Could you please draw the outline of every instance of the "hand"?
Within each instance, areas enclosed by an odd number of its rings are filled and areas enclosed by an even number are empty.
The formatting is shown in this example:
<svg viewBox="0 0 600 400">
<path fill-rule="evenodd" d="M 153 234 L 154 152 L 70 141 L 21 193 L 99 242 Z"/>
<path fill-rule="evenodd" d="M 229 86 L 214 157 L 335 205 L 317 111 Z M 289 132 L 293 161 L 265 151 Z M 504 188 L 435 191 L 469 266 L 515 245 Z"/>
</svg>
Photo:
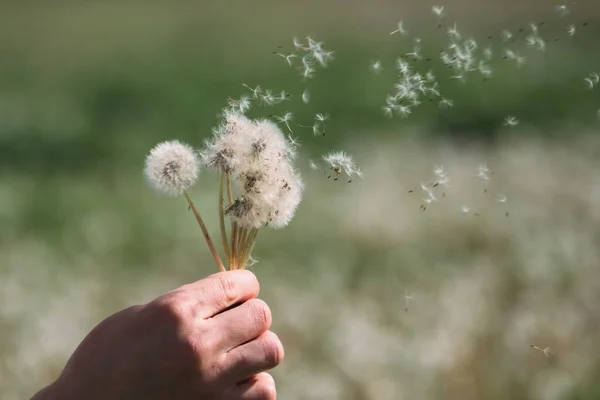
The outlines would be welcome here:
<svg viewBox="0 0 600 400">
<path fill-rule="evenodd" d="M 283 359 L 283 347 L 275 334 L 268 330 L 271 324 L 271 315 L 267 304 L 256 298 L 260 288 L 257 279 L 251 272 L 239 270 L 219 273 L 194 283 L 183 286 L 145 305 L 130 307 L 109 317 L 92 330 L 73 354 L 57 381 L 34 397 L 35 400 L 108 399 L 114 400 L 157 399 L 238 400 L 275 400 L 275 387 L 272 377 L 264 372 L 278 365 Z"/>
</svg>

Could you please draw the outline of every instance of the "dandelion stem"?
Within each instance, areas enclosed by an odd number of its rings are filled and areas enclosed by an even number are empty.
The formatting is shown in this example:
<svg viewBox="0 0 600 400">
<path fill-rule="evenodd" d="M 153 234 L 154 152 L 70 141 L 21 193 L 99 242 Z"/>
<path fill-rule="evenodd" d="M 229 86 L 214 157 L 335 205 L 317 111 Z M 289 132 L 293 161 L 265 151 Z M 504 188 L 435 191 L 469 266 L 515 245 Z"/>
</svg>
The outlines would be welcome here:
<svg viewBox="0 0 600 400">
<path fill-rule="evenodd" d="M 237 239 L 239 228 L 237 224 L 237 223 L 232 221 L 232 226 L 231 247 L 231 260 L 230 269 L 235 269 L 235 268 L 237 261 Z"/>
<path fill-rule="evenodd" d="M 229 205 L 231 205 L 233 202 L 232 198 L 231 183 L 230 177 L 229 173 L 225 173 L 226 178 L 227 192 L 227 197 Z"/>
<path fill-rule="evenodd" d="M 247 232 L 247 228 L 243 227 L 242 226 L 239 230 L 237 241 L 237 252 L 238 252 L 237 256 L 238 268 L 242 267 L 244 253 L 245 249 L 244 244 L 245 246 L 245 239 Z"/>
<path fill-rule="evenodd" d="M 229 269 L 233 269 L 235 264 L 236 250 L 235 243 L 237 232 L 237 224 L 231 220 L 230 226 L 231 238 L 231 246 L 230 261 L 229 259 L 228 264 Z M 225 172 L 227 195 L 228 205 L 233 204 L 233 199 L 232 195 L 230 173 Z"/>
<path fill-rule="evenodd" d="M 243 249 L 243 256 L 241 259 L 240 269 L 245 269 L 256 241 L 257 236 L 259 229 L 253 228 L 247 235 Z"/>
<path fill-rule="evenodd" d="M 193 201 L 190 196 L 188 191 L 184 191 L 184 196 L 186 199 L 203 233 L 206 242 L 215 260 L 220 271 L 225 271 L 224 266 L 216 250 L 211 238 L 205 225 Z"/>
<path fill-rule="evenodd" d="M 230 260 L 230 252 L 225 224 L 225 220 L 223 203 L 224 199 L 224 173 L 221 173 L 219 185 L 219 202 L 218 207 L 220 227 L 221 233 L 222 243 L 226 258 L 226 262 L 229 267 L 231 265 Z"/>
</svg>

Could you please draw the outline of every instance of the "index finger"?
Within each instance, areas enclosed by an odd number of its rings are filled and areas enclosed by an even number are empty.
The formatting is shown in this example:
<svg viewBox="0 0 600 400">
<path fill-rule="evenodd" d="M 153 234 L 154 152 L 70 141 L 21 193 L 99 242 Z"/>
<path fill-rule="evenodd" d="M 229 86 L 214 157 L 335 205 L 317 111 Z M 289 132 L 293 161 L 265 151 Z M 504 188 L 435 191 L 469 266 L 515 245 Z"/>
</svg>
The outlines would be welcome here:
<svg viewBox="0 0 600 400">
<path fill-rule="evenodd" d="M 187 285 L 187 289 L 193 292 L 198 298 L 200 304 L 199 316 L 203 318 L 209 318 L 219 313 L 236 304 L 244 302 L 257 296 L 259 292 L 259 284 L 257 278 L 252 272 L 245 270 L 233 270 L 231 271 L 219 272 L 197 282 Z"/>
</svg>

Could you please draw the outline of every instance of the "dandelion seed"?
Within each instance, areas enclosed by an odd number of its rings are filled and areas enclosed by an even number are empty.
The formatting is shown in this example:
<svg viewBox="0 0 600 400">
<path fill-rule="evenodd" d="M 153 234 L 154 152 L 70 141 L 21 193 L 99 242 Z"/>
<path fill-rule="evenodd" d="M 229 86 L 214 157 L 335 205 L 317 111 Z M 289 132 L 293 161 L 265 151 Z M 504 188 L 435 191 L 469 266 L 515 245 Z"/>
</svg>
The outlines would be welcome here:
<svg viewBox="0 0 600 400">
<path fill-rule="evenodd" d="M 310 94 L 308 90 L 304 90 L 302 94 L 302 100 L 304 104 L 308 104 L 310 100 Z"/>
<path fill-rule="evenodd" d="M 438 17 L 439 18 L 441 18 L 443 15 L 444 10 L 444 6 L 435 5 L 433 6 L 432 7 L 432 13 Z"/>
<path fill-rule="evenodd" d="M 305 66 L 302 73 L 302 77 L 305 79 L 311 79 L 314 77 L 314 73 L 315 71 L 312 67 L 306 66 Z"/>
<path fill-rule="evenodd" d="M 437 200 L 433 192 L 433 188 L 424 184 L 425 183 L 421 183 L 421 189 L 426 192 L 427 196 L 427 197 L 422 200 L 427 204 L 429 204 Z"/>
<path fill-rule="evenodd" d="M 386 117 L 393 117 L 393 108 L 389 106 L 383 106 L 382 108 L 383 112 Z M 599 117 L 600 115 L 600 110 L 599 112 Z"/>
<path fill-rule="evenodd" d="M 490 171 L 487 165 L 485 164 L 480 164 L 478 167 L 478 173 L 476 177 L 479 178 L 480 178 L 486 181 L 490 180 Z"/>
<path fill-rule="evenodd" d="M 275 54 L 285 59 L 289 66 L 292 66 L 293 64 L 293 59 L 298 57 L 296 54 L 292 53 L 286 54 L 275 52 Z"/>
<path fill-rule="evenodd" d="M 567 34 L 570 36 L 574 36 L 576 32 L 576 28 L 574 24 L 571 24 L 567 26 Z"/>
<path fill-rule="evenodd" d="M 446 98 L 442 98 L 442 100 L 440 100 L 438 104 L 440 108 L 446 109 L 452 107 L 454 103 L 453 102 L 452 100 Z"/>
<path fill-rule="evenodd" d="M 543 353 L 546 357 L 550 357 L 552 355 L 552 351 L 550 347 L 541 348 L 532 344 L 529 346 L 539 351 L 543 352 Z"/>
<path fill-rule="evenodd" d="M 504 120 L 504 126 L 511 127 L 517 126 L 519 124 L 519 120 L 516 117 L 512 116 L 507 116 Z"/>
<path fill-rule="evenodd" d="M 377 61 L 372 62 L 370 66 L 371 70 L 375 73 L 377 74 L 381 72 L 382 68 L 381 62 L 379 60 L 375 60 Z"/>
<path fill-rule="evenodd" d="M 409 106 L 399 105 L 397 106 L 396 107 L 396 112 L 403 118 L 407 118 L 412 112 Z"/>
<path fill-rule="evenodd" d="M 199 175 L 200 163 L 198 156 L 195 150 L 190 146 L 175 140 L 161 143 L 154 147 L 150 152 L 146 159 L 144 172 L 148 182 L 153 188 L 162 193 L 171 196 L 181 195 L 195 183 Z"/>
<path fill-rule="evenodd" d="M 444 165 L 434 166 L 434 174 L 436 178 L 434 184 L 435 186 L 442 185 L 446 187 L 449 187 L 449 179 L 443 166 Z"/>
<path fill-rule="evenodd" d="M 570 12 L 569 8 L 565 5 L 558 5 L 554 7 L 556 11 L 561 17 L 567 16 Z"/>
<path fill-rule="evenodd" d="M 312 160 L 308 160 L 309 162 L 309 167 L 314 170 L 319 171 L 321 168 Z"/>
<path fill-rule="evenodd" d="M 296 37 L 294 37 L 293 40 L 293 46 L 298 50 L 305 50 L 305 48 L 301 41 Z"/>
<path fill-rule="evenodd" d="M 497 200 L 499 203 L 503 203 L 507 202 L 507 196 L 504 194 L 500 194 L 499 196 L 498 194 Z"/>
<path fill-rule="evenodd" d="M 232 99 L 228 99 L 228 104 L 232 112 L 238 112 L 242 114 L 245 114 L 251 107 L 251 101 L 249 97 L 245 95 L 243 95 L 238 99 L 236 100 Z"/>
<path fill-rule="evenodd" d="M 290 120 L 291 122 L 293 118 L 293 114 L 291 112 L 287 112 L 280 116 L 275 116 L 276 120 L 286 125 L 286 126 L 291 133 L 293 133 L 293 132 L 289 124 Z"/>
<path fill-rule="evenodd" d="M 406 289 L 405 289 L 404 293 L 405 305 L 405 312 L 408 312 L 410 304 L 410 303 L 414 298 L 414 294 L 416 293 L 410 293 L 410 295 Z"/>
<path fill-rule="evenodd" d="M 461 36 L 459 32 L 458 31 L 456 23 L 454 23 L 453 27 L 448 29 L 448 36 L 452 39 L 460 40 Z"/>
<path fill-rule="evenodd" d="M 294 138 L 291 134 L 288 134 L 288 141 L 291 147 L 292 146 L 293 148 L 297 148 L 301 146 L 298 140 L 299 139 Z"/>
<path fill-rule="evenodd" d="M 403 36 L 405 36 L 407 35 L 407 31 L 405 29 L 403 25 L 403 21 L 399 21 L 397 27 L 397 29 L 391 32 L 390 35 L 392 35 L 398 33 Z"/>
<path fill-rule="evenodd" d="M 470 212 L 471 208 L 465 205 L 461 207 L 461 212 L 465 214 L 468 214 Z"/>
<path fill-rule="evenodd" d="M 274 105 L 277 101 L 276 97 L 274 96 L 270 90 L 265 90 L 264 93 L 263 93 L 259 95 L 259 99 L 262 105 L 265 106 L 270 106 Z"/>
<path fill-rule="evenodd" d="M 317 115 L 316 113 L 315 120 L 318 121 L 323 122 L 329 119 L 329 115 L 327 114 L 322 114 L 318 113 Z"/>
<path fill-rule="evenodd" d="M 488 47 L 484 49 L 483 54 L 484 56 L 487 60 L 491 60 L 492 58 L 492 48 L 490 47 Z"/>
<path fill-rule="evenodd" d="M 256 88 L 251 88 L 251 87 L 244 83 L 241 85 L 249 89 L 252 93 L 253 98 L 258 98 L 261 90 L 259 86 L 254 87 Z"/>
<path fill-rule="evenodd" d="M 251 268 L 257 264 L 258 264 L 259 261 L 251 256 L 250 255 L 247 264 L 247 268 Z"/>
<path fill-rule="evenodd" d="M 589 89 L 593 89 L 598 82 L 596 79 L 599 76 L 595 74 L 591 74 L 591 75 L 585 78 L 584 80 L 586 83 Z"/>
<path fill-rule="evenodd" d="M 353 176 L 362 177 L 362 173 L 355 163 L 353 157 L 342 151 L 333 151 L 323 156 L 324 162 L 328 165 L 330 170 L 335 174 L 334 180 L 337 180 L 342 173 L 346 175 L 351 182 Z"/>
<path fill-rule="evenodd" d="M 504 42 L 508 42 L 513 36 L 513 34 L 509 31 L 507 30 L 503 30 L 501 33 L 501 37 Z"/>
<path fill-rule="evenodd" d="M 321 129 L 321 127 L 320 125 L 317 121 L 312 127 L 313 135 L 315 136 L 319 135 L 323 135 L 324 137 L 324 133 Z"/>
</svg>

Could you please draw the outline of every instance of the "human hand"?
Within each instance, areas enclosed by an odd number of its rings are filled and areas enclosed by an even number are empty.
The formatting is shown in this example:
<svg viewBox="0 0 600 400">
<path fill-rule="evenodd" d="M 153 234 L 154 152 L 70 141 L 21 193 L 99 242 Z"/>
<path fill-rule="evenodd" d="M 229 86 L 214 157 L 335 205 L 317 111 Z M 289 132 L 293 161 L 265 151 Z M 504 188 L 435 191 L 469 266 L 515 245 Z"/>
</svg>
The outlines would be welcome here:
<svg viewBox="0 0 600 400">
<path fill-rule="evenodd" d="M 268 330 L 271 324 L 271 313 L 266 303 L 256 298 L 260 286 L 253 273 L 242 270 L 235 270 L 212 275 L 205 279 L 183 286 L 144 305 L 127 308 L 109 317 L 92 330 L 72 355 L 63 372 L 56 382 L 36 395 L 32 400 L 111 399 L 137 399 L 270 400 L 276 397 L 274 382 L 271 376 L 264 372 L 278 365 L 283 359 L 283 347 L 276 335 Z"/>
</svg>

